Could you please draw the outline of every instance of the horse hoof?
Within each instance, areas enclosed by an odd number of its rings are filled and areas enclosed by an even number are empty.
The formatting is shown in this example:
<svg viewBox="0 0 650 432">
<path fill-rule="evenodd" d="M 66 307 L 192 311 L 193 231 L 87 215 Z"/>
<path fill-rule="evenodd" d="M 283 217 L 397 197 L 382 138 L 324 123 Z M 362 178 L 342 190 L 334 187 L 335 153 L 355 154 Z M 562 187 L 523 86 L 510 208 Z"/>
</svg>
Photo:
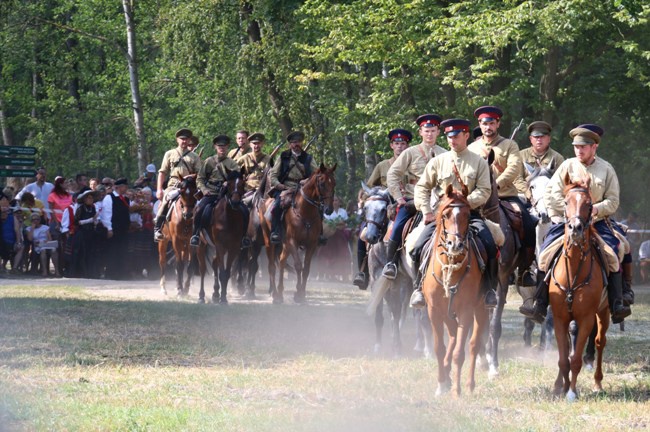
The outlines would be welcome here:
<svg viewBox="0 0 650 432">
<path fill-rule="evenodd" d="M 161 288 L 161 290 L 160 291 L 162 295 L 167 295 L 167 292 L 165 288 Z"/>
<path fill-rule="evenodd" d="M 574 402 L 578 399 L 578 395 L 570 389 L 569 390 L 566 394 L 566 398 L 567 402 Z"/>
<path fill-rule="evenodd" d="M 224 305 L 227 306 L 228 304 L 228 303 L 227 299 L 221 299 L 219 302 L 220 305 Z"/>
<path fill-rule="evenodd" d="M 373 354 L 375 355 L 379 355 L 381 352 L 381 345 L 379 344 L 375 344 L 373 348 Z"/>
<path fill-rule="evenodd" d="M 200 304 L 205 304 L 205 299 L 203 298 L 199 298 L 197 303 Z"/>
<path fill-rule="evenodd" d="M 488 378 L 491 379 L 489 380 L 497 378 L 499 376 L 499 372 L 497 368 L 493 366 L 490 366 L 488 374 Z"/>
<path fill-rule="evenodd" d="M 257 298 L 254 292 L 248 291 L 247 291 L 244 297 L 245 299 L 250 300 L 256 300 Z"/>
</svg>

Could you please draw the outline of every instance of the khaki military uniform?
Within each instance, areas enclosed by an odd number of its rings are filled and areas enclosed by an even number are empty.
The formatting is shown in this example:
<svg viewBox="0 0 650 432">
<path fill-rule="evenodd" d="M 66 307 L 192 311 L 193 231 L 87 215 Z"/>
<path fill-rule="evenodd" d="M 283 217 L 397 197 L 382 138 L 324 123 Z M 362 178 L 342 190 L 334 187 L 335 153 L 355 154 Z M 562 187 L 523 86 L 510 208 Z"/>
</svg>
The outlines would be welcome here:
<svg viewBox="0 0 650 432">
<path fill-rule="evenodd" d="M 551 217 L 564 217 L 564 203 L 565 175 L 569 172 L 571 180 L 577 181 L 582 178 L 585 173 L 590 177 L 590 189 L 593 205 L 598 212 L 593 222 L 601 220 L 615 213 L 619 205 L 620 189 L 617 176 L 612 165 L 597 156 L 594 162 L 588 166 L 583 165 L 577 158 L 571 158 L 563 162 L 555 172 L 547 187 L 544 197 L 545 204 Z"/>
<path fill-rule="evenodd" d="M 486 161 L 480 156 L 466 149 L 460 152 L 449 151 L 431 160 L 426 166 L 424 172 L 415 186 L 414 193 L 414 202 L 417 209 L 425 215 L 433 212 L 431 205 L 431 193 L 441 196 L 449 184 L 460 191 L 461 186 L 454 171 L 454 164 L 462 181 L 467 186 L 469 193 L 467 199 L 472 209 L 482 206 L 488 199 L 491 193 L 491 184 L 489 174 L 489 167 Z"/>
<path fill-rule="evenodd" d="M 300 181 L 306 178 L 307 171 L 305 166 L 298 160 L 294 154 L 290 152 L 289 169 L 285 179 L 281 182 L 279 178 L 282 166 L 282 156 L 274 165 L 270 171 L 269 176 L 269 180 L 272 188 L 281 183 L 290 188 L 298 188 Z M 318 167 L 311 157 L 311 174 L 317 171 Z"/>
<path fill-rule="evenodd" d="M 162 164 L 159 172 L 164 173 L 168 180 L 167 188 L 165 192 L 175 189 L 185 176 L 198 173 L 201 168 L 201 161 L 197 154 L 192 151 L 187 151 L 183 154 L 180 149 L 176 148 L 166 152 L 163 158 Z"/>
<path fill-rule="evenodd" d="M 233 171 L 240 172 L 240 167 L 235 161 L 228 157 L 224 157 L 220 159 L 216 154 L 206 160 L 200 170 L 197 179 L 197 185 L 204 195 L 213 195 L 219 192 L 220 187 L 226 180 L 227 171 Z"/>
<path fill-rule="evenodd" d="M 469 150 L 487 159 L 488 154 L 490 149 L 494 151 L 495 159 L 492 168 L 495 176 L 499 198 L 508 197 L 514 197 L 518 196 L 518 192 L 515 183 L 522 170 L 522 164 L 518 144 L 514 141 L 497 135 L 492 144 L 487 144 L 482 137 L 471 143 L 468 147 Z"/>
<path fill-rule="evenodd" d="M 529 174 L 524 165 L 524 163 L 528 164 L 534 167 L 541 165 L 543 167 L 547 167 L 553 161 L 555 169 L 557 169 L 565 159 L 560 153 L 550 148 L 541 156 L 537 156 L 531 147 L 529 147 L 520 151 L 520 157 L 522 161 L 520 173 L 515 183 L 516 186 L 519 193 L 524 194 L 529 198 L 530 198 L 526 179 Z"/>
<path fill-rule="evenodd" d="M 433 158 L 447 152 L 447 150 L 437 145 L 429 147 L 422 143 L 421 144 L 405 149 L 390 167 L 387 173 L 387 184 L 389 192 L 395 200 L 402 198 L 409 200 L 414 198 L 414 187 L 420 178 L 428 162 Z"/>
<path fill-rule="evenodd" d="M 250 145 L 246 145 L 246 146 L 241 148 L 237 147 L 236 147 L 232 149 L 228 152 L 227 157 L 232 158 L 230 159 L 236 160 L 241 157 L 248 154 L 252 153 L 252 148 Z"/>
<path fill-rule="evenodd" d="M 237 164 L 240 166 L 242 174 L 243 174 L 246 182 L 246 191 L 255 190 L 258 188 L 262 179 L 262 175 L 266 167 L 270 165 L 271 160 L 270 156 L 261 152 L 258 156 L 251 152 L 243 156 L 236 159 Z"/>
<path fill-rule="evenodd" d="M 397 158 L 393 156 L 392 158 L 385 160 L 381 161 L 376 165 L 367 181 L 367 185 L 370 187 L 380 186 L 383 187 L 387 187 L 387 174 L 389 169 L 392 164 Z"/>
</svg>

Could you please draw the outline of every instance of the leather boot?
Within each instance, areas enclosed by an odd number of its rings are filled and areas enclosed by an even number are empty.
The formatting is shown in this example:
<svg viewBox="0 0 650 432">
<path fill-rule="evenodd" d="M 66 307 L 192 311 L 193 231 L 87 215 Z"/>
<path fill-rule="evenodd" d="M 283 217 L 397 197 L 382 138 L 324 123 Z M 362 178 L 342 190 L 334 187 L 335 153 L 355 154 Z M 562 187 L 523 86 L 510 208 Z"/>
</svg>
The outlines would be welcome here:
<svg viewBox="0 0 650 432">
<path fill-rule="evenodd" d="M 528 318 L 538 323 L 543 323 L 546 317 L 549 299 L 549 289 L 548 285 L 545 281 L 546 272 L 539 270 L 537 272 L 537 289 L 535 293 L 535 298 L 533 306 L 529 307 L 522 305 L 519 309 L 520 313 L 521 313 Z"/>
<path fill-rule="evenodd" d="M 357 243 L 357 252 L 358 268 L 359 272 L 355 276 L 353 281 L 353 285 L 357 286 L 360 290 L 366 290 L 368 285 L 368 277 L 367 279 L 368 266 L 366 256 L 367 258 L 367 250 L 366 243 L 359 239 Z"/>
<path fill-rule="evenodd" d="M 498 261 L 496 257 L 488 257 L 482 280 L 483 287 L 485 294 L 485 307 L 489 309 L 497 307 L 497 298 L 495 288 L 498 283 Z"/>
<path fill-rule="evenodd" d="M 634 292 L 632 289 L 632 283 L 633 275 L 632 262 L 624 262 L 622 265 L 623 292 L 623 301 L 626 306 L 634 304 Z"/>
<path fill-rule="evenodd" d="M 190 246 L 197 247 L 200 243 L 200 239 L 199 235 L 201 228 L 201 222 L 203 211 L 203 206 L 197 207 L 193 222 L 193 234 L 190 240 Z"/>
<path fill-rule="evenodd" d="M 613 323 L 617 324 L 623 321 L 628 316 L 631 314 L 631 310 L 629 306 L 624 306 L 622 298 L 623 284 L 621 272 L 610 273 L 608 280 L 608 285 L 607 289 L 608 293 L 608 299 Z"/>
<path fill-rule="evenodd" d="M 381 275 L 390 280 L 395 280 L 397 273 L 397 258 L 398 260 L 397 250 L 399 246 L 399 242 L 389 239 L 387 246 L 387 258 L 388 260 L 384 267 Z"/>
<path fill-rule="evenodd" d="M 154 242 L 158 242 L 164 239 L 164 234 L 162 233 L 162 229 L 165 219 L 165 217 L 164 212 L 162 216 L 160 216 L 156 217 L 155 221 L 154 230 Z"/>
<path fill-rule="evenodd" d="M 280 230 L 282 211 L 280 207 L 280 200 L 278 195 L 275 201 L 274 206 L 272 210 L 272 231 L 270 237 L 270 243 L 277 244 L 281 243 L 281 239 Z"/>
<path fill-rule="evenodd" d="M 419 254 L 415 257 L 412 256 L 413 260 L 413 267 L 416 271 L 416 275 L 413 284 L 413 292 L 410 299 L 410 306 L 413 308 L 424 308 L 426 304 L 422 291 L 422 282 L 423 276 L 420 270 L 420 258 Z"/>
</svg>

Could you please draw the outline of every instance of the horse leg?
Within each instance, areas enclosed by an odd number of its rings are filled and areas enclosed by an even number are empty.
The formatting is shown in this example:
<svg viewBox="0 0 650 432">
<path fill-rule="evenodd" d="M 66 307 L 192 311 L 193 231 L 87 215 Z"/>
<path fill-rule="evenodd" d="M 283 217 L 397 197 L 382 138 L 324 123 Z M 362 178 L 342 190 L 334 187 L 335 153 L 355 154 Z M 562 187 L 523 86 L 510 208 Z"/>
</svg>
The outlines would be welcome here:
<svg viewBox="0 0 650 432">
<path fill-rule="evenodd" d="M 294 248 L 288 242 L 284 247 L 280 255 L 279 264 L 279 277 L 278 284 L 276 290 L 277 295 L 280 299 L 280 302 L 283 302 L 284 282 L 284 271 L 286 266 L 286 262 L 288 258 L 291 254 L 289 250 Z M 299 272 L 296 268 L 297 277 L 299 277 Z"/>
<path fill-rule="evenodd" d="M 251 248 L 251 253 L 249 257 L 248 266 L 248 274 L 246 294 L 245 295 L 247 299 L 255 299 L 256 297 L 255 293 L 256 287 L 256 278 L 259 267 L 258 260 L 260 252 L 260 246 L 258 242 L 254 242 Z"/>
<path fill-rule="evenodd" d="M 585 353 L 583 357 L 583 361 L 587 370 L 593 370 L 594 363 L 595 357 L 596 346 L 595 345 L 595 341 L 597 333 L 597 326 L 594 326 L 590 334 L 588 339 Z"/>
<path fill-rule="evenodd" d="M 272 244 L 266 247 L 266 250 L 268 263 L 269 283 L 269 293 L 272 297 L 274 304 L 278 304 L 283 302 L 280 295 L 278 296 L 276 284 L 276 269 L 275 250 L 276 246 Z"/>
<path fill-rule="evenodd" d="M 158 244 L 159 260 L 159 266 L 161 275 L 160 278 L 160 290 L 163 295 L 166 295 L 167 293 L 165 286 L 166 257 L 167 241 L 162 239 Z"/>
<path fill-rule="evenodd" d="M 205 254 L 205 246 L 202 246 L 202 251 L 201 248 L 197 254 L 200 278 L 200 287 L 198 303 L 204 304 L 205 302 L 204 280 L 207 267 L 206 259 Z"/>
<path fill-rule="evenodd" d="M 441 314 L 430 305 L 428 307 L 428 314 L 430 319 L 433 338 L 433 348 L 437 359 L 438 369 L 438 386 L 435 395 L 440 396 L 448 392 L 450 388 L 450 376 L 448 368 L 445 367 L 445 357 L 446 351 L 444 341 L 444 325 Z"/>
<path fill-rule="evenodd" d="M 311 262 L 316 249 L 315 245 L 314 247 L 310 247 L 305 250 L 304 260 L 302 264 L 302 271 L 298 272 L 298 268 L 296 268 L 296 273 L 301 273 L 301 278 L 299 278 L 299 284 L 297 284 L 297 290 L 296 294 L 299 302 L 304 302 L 306 298 L 306 285 L 310 272 Z"/>
<path fill-rule="evenodd" d="M 543 340 L 543 349 L 547 350 L 551 347 L 553 335 L 553 321 L 554 323 L 552 309 L 548 308 L 547 316 L 542 327 L 542 335 L 540 335 L 540 346 Z"/>
<path fill-rule="evenodd" d="M 483 330 L 487 323 L 488 315 L 487 311 L 481 302 L 474 308 L 474 325 L 469 347 L 470 357 L 470 366 L 467 385 L 470 392 L 473 392 L 475 387 L 475 377 L 476 361 L 482 344 Z"/>
<path fill-rule="evenodd" d="M 598 353 L 598 355 L 594 377 L 594 391 L 602 392 L 602 385 L 603 373 L 602 369 L 603 355 L 607 340 L 606 335 L 609 325 L 609 313 L 607 308 L 597 314 L 597 335 L 595 339 L 595 342 Z"/>
<path fill-rule="evenodd" d="M 178 298 L 182 297 L 183 289 L 183 279 L 185 263 L 182 252 L 177 254 L 176 255 L 177 259 L 175 264 L 176 276 L 176 280 L 177 296 Z"/>
<path fill-rule="evenodd" d="M 248 249 L 241 249 L 239 253 L 238 257 L 235 263 L 235 272 L 237 275 L 237 287 L 239 295 L 242 296 L 245 294 L 245 281 L 246 275 L 244 274 L 247 267 L 248 259 Z"/>
<path fill-rule="evenodd" d="M 187 263 L 186 268 L 186 277 L 183 290 L 183 296 L 187 296 L 189 294 L 189 290 L 195 271 L 196 260 L 196 256 L 189 251 L 188 252 L 188 256 L 186 260 Z"/>
<path fill-rule="evenodd" d="M 498 369 L 499 365 L 498 352 L 498 347 L 502 331 L 502 318 L 508 286 L 506 281 L 500 280 L 497 289 L 497 305 L 493 312 L 490 323 L 490 342 L 489 349 L 486 355 L 489 366 L 488 378 L 492 379 L 499 375 Z"/>
<path fill-rule="evenodd" d="M 458 322 L 454 319 L 449 318 L 447 314 L 447 309 L 446 305 L 443 305 L 444 309 L 443 320 L 447 329 L 448 343 L 447 349 L 445 355 L 444 362 L 444 366 L 449 377 L 452 368 L 453 354 L 457 343 L 458 329 Z M 451 386 L 451 379 L 450 384 Z"/>
<path fill-rule="evenodd" d="M 376 338 L 374 347 L 373 351 L 377 356 L 381 352 L 381 348 L 382 332 L 384 323 L 383 308 L 383 301 L 380 301 L 376 309 L 375 314 L 375 328 Z"/>
<path fill-rule="evenodd" d="M 532 344 L 532 333 L 535 327 L 535 323 L 531 320 L 529 318 L 525 318 L 524 321 L 524 331 L 523 338 L 525 347 L 530 347 Z"/>
<path fill-rule="evenodd" d="M 574 349 L 570 356 L 571 378 L 570 388 L 567 393 L 566 397 L 569 402 L 573 402 L 578 398 L 577 385 L 577 379 L 582 367 L 582 354 L 590 334 L 595 325 L 595 314 L 583 320 L 578 327 L 577 332 Z"/>
<path fill-rule="evenodd" d="M 569 347 L 568 328 L 569 324 L 563 318 L 562 320 L 555 316 L 554 327 L 556 337 L 558 352 L 558 375 L 555 382 L 554 389 L 554 394 L 558 396 L 566 393 L 569 387 L 569 372 L 570 368 L 569 363 Z"/>
<path fill-rule="evenodd" d="M 393 356 L 397 358 L 397 357 L 401 356 L 402 350 L 400 329 L 401 307 L 401 295 L 399 287 L 394 286 L 386 293 L 385 297 L 389 307 L 391 319 L 392 341 Z"/>
<path fill-rule="evenodd" d="M 215 304 L 219 302 L 219 287 L 220 289 L 219 280 L 219 274 L 222 258 L 217 246 L 217 250 L 215 252 L 215 256 L 212 262 L 213 276 L 214 279 L 213 286 L 212 302 Z"/>
<path fill-rule="evenodd" d="M 457 328 L 457 339 L 455 348 L 453 354 L 454 374 L 452 389 L 452 393 L 458 398 L 461 394 L 461 373 L 465 358 L 465 348 L 466 340 L 473 322 L 473 311 L 463 311 L 458 318 L 459 324 Z"/>
<path fill-rule="evenodd" d="M 231 272 L 232 267 L 235 260 L 238 256 L 239 249 L 234 248 L 228 251 L 227 256 L 225 260 L 225 268 L 221 268 L 219 275 L 221 285 L 221 289 L 220 304 L 224 305 L 228 305 L 227 296 L 227 288 L 228 282 L 230 278 Z"/>
</svg>

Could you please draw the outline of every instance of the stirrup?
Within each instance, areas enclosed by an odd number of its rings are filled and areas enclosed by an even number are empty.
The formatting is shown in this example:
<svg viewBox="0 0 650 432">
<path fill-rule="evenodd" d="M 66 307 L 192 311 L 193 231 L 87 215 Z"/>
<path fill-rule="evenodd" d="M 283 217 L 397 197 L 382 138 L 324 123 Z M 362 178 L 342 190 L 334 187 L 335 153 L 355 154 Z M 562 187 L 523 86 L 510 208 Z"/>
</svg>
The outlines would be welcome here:
<svg viewBox="0 0 650 432">
<path fill-rule="evenodd" d="M 246 236 L 245 235 L 242 239 L 241 244 L 241 248 L 243 249 L 250 248 L 252 244 L 250 237 Z"/>
<path fill-rule="evenodd" d="M 396 278 L 397 272 L 397 268 L 396 264 L 392 262 L 388 262 L 384 267 L 381 275 L 390 280 L 394 280 Z"/>
<path fill-rule="evenodd" d="M 194 246 L 195 247 L 199 246 L 200 242 L 200 237 L 197 235 L 193 235 L 190 240 L 190 246 Z"/>
<path fill-rule="evenodd" d="M 163 233 L 162 230 L 158 230 L 154 232 L 154 241 L 157 242 L 164 240 L 164 238 L 165 238 Z"/>
<path fill-rule="evenodd" d="M 411 296 L 410 301 L 410 307 L 416 309 L 423 308 L 427 305 L 426 304 L 423 294 L 421 290 L 414 290 Z"/>
<path fill-rule="evenodd" d="M 485 295 L 484 303 L 485 301 L 485 306 L 487 309 L 491 309 L 496 307 L 498 302 L 497 299 L 496 293 L 494 289 L 488 289 Z"/>
<path fill-rule="evenodd" d="M 546 309 L 538 304 L 538 302 L 534 302 L 536 303 L 531 307 L 525 305 L 519 306 L 519 312 L 526 317 L 539 324 L 542 324 L 545 320 L 546 314 L 541 312 Z"/>
<path fill-rule="evenodd" d="M 279 234 L 275 232 L 272 232 L 270 236 L 270 242 L 274 244 L 277 244 L 281 243 L 281 238 Z"/>
<path fill-rule="evenodd" d="M 611 309 L 612 322 L 615 324 L 622 322 L 625 318 L 631 315 L 631 309 L 629 306 L 625 306 L 621 301 L 614 301 L 614 305 Z"/>
</svg>

